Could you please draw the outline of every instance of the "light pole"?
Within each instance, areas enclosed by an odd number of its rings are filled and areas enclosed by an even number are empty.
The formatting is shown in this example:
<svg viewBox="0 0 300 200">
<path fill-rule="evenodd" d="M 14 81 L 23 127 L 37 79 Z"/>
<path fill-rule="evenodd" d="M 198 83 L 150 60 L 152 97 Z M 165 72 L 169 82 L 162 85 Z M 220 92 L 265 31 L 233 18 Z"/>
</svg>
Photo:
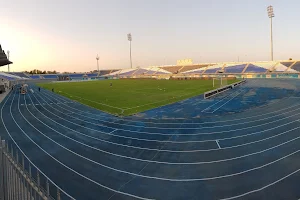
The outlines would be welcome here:
<svg viewBox="0 0 300 200">
<path fill-rule="evenodd" d="M 98 75 L 99 73 L 99 63 L 98 65 L 99 57 L 97 53 L 96 61 L 97 59 L 97 63 Z"/>
<path fill-rule="evenodd" d="M 273 9 L 273 6 L 269 6 L 267 7 L 268 15 L 269 19 L 270 17 L 271 23 L 271 59 L 273 62 L 273 37 L 272 18 L 275 17 Z"/>
<path fill-rule="evenodd" d="M 7 54 L 8 59 L 9 61 L 10 52 L 8 49 Z M 10 68 L 8 63 L 8 72 L 10 72 Z"/>
<path fill-rule="evenodd" d="M 128 40 L 130 43 L 130 59 L 131 69 L 132 67 L 132 59 L 131 50 L 131 46 L 132 36 L 130 32 L 128 35 L 127 33 Z"/>
</svg>

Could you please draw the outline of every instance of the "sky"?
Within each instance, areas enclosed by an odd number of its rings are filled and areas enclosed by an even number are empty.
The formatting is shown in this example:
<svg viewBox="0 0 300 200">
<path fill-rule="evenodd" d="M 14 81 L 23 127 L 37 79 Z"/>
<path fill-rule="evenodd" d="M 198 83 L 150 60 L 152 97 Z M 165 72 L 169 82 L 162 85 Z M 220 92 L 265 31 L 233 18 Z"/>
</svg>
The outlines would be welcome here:
<svg viewBox="0 0 300 200">
<path fill-rule="evenodd" d="M 10 50 L 10 60 L 15 63 L 10 66 L 12 71 L 19 71 L 35 69 L 74 72 L 84 72 L 97 69 L 96 57 L 99 53 L 99 69 L 105 69 L 130 68 L 128 33 L 132 33 L 132 53 L 133 67 L 141 67 L 176 64 L 179 59 L 192 59 L 194 63 L 224 62 L 231 61 L 248 61 L 263 61 L 270 60 L 270 20 L 267 14 L 267 6 L 273 5 L 275 16 L 273 20 L 274 44 L 274 60 L 300 59 L 300 14 L 299 10 L 300 0 L 161 0 L 44 0 L 8 0 L 1 1 L 0 20 L 0 43 L 5 51 Z M 7 70 L 3 66 L 0 70 Z"/>
</svg>

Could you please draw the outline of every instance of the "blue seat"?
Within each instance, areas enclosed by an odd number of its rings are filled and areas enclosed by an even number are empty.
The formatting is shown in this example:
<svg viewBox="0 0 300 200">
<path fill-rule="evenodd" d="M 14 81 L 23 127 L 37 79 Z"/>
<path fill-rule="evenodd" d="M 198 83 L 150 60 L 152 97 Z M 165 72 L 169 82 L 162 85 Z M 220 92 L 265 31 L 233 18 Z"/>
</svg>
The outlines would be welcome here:
<svg viewBox="0 0 300 200">
<path fill-rule="evenodd" d="M 35 79 L 40 79 L 40 76 L 38 75 L 33 75 L 31 76 L 30 77 L 30 78 Z"/>
<path fill-rule="evenodd" d="M 210 74 L 215 73 L 220 70 L 222 70 L 222 68 L 215 68 L 213 69 L 208 69 L 203 73 L 208 74 Z"/>
<path fill-rule="evenodd" d="M 133 74 L 136 75 L 141 75 L 145 74 L 148 70 L 144 69 L 139 69 Z"/>
<path fill-rule="evenodd" d="M 225 69 L 225 73 L 242 73 L 244 69 L 246 66 L 246 64 L 241 64 L 243 65 L 239 65 L 227 67 L 225 67 L 224 71 Z"/>
<path fill-rule="evenodd" d="M 300 62 L 298 62 L 294 65 L 293 65 L 292 69 L 296 70 L 296 71 L 300 72 Z"/>
<path fill-rule="evenodd" d="M 184 74 L 202 74 L 204 70 L 203 69 L 201 70 L 196 70 L 191 72 L 187 72 Z"/>
<path fill-rule="evenodd" d="M 251 64 L 250 63 L 245 72 L 246 73 L 263 73 L 267 72 L 267 69 L 261 67 Z"/>
<path fill-rule="evenodd" d="M 69 77 L 72 78 L 82 78 L 84 74 L 70 74 Z"/>
<path fill-rule="evenodd" d="M 42 75 L 42 77 L 44 77 L 46 79 L 57 79 L 57 75 Z"/>
<path fill-rule="evenodd" d="M 99 74 L 95 73 L 97 74 L 92 73 L 94 74 L 86 74 L 89 78 L 94 77 L 95 77 Z"/>
<path fill-rule="evenodd" d="M 21 72 L 14 72 L 15 75 L 23 78 L 28 78 L 28 76 Z"/>
<path fill-rule="evenodd" d="M 110 70 L 103 70 L 99 72 L 101 73 L 99 75 L 101 76 L 109 74 L 111 71 L 113 72 L 117 70 L 112 70 L 114 71 Z"/>
<path fill-rule="evenodd" d="M 131 71 L 119 74 L 121 76 L 130 76 L 137 70 L 133 70 Z"/>
<path fill-rule="evenodd" d="M 14 80 L 15 80 L 15 78 L 3 75 L 0 75 L 0 79 Z"/>
</svg>

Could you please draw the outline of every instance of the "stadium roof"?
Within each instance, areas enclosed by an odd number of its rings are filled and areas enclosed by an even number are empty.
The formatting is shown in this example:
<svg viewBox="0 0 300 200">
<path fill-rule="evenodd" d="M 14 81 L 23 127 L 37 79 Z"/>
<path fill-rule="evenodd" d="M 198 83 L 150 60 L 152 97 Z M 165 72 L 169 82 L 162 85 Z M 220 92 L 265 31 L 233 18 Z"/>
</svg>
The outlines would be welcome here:
<svg viewBox="0 0 300 200">
<path fill-rule="evenodd" d="M 12 62 L 8 60 L 6 55 L 4 51 L 4 49 L 3 51 L 1 45 L 0 44 L 0 67 L 5 65 L 12 64 Z"/>
</svg>

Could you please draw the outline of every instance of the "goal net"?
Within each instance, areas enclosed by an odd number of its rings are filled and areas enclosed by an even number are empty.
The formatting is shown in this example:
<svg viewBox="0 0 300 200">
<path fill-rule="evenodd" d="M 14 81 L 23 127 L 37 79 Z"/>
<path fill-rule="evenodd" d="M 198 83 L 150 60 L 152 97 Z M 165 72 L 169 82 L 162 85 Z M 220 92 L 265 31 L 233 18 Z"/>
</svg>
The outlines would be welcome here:
<svg viewBox="0 0 300 200">
<path fill-rule="evenodd" d="M 216 88 L 217 88 L 227 85 L 227 78 L 225 77 L 219 76 L 221 77 L 214 77 L 213 80 L 213 87 Z"/>
</svg>

